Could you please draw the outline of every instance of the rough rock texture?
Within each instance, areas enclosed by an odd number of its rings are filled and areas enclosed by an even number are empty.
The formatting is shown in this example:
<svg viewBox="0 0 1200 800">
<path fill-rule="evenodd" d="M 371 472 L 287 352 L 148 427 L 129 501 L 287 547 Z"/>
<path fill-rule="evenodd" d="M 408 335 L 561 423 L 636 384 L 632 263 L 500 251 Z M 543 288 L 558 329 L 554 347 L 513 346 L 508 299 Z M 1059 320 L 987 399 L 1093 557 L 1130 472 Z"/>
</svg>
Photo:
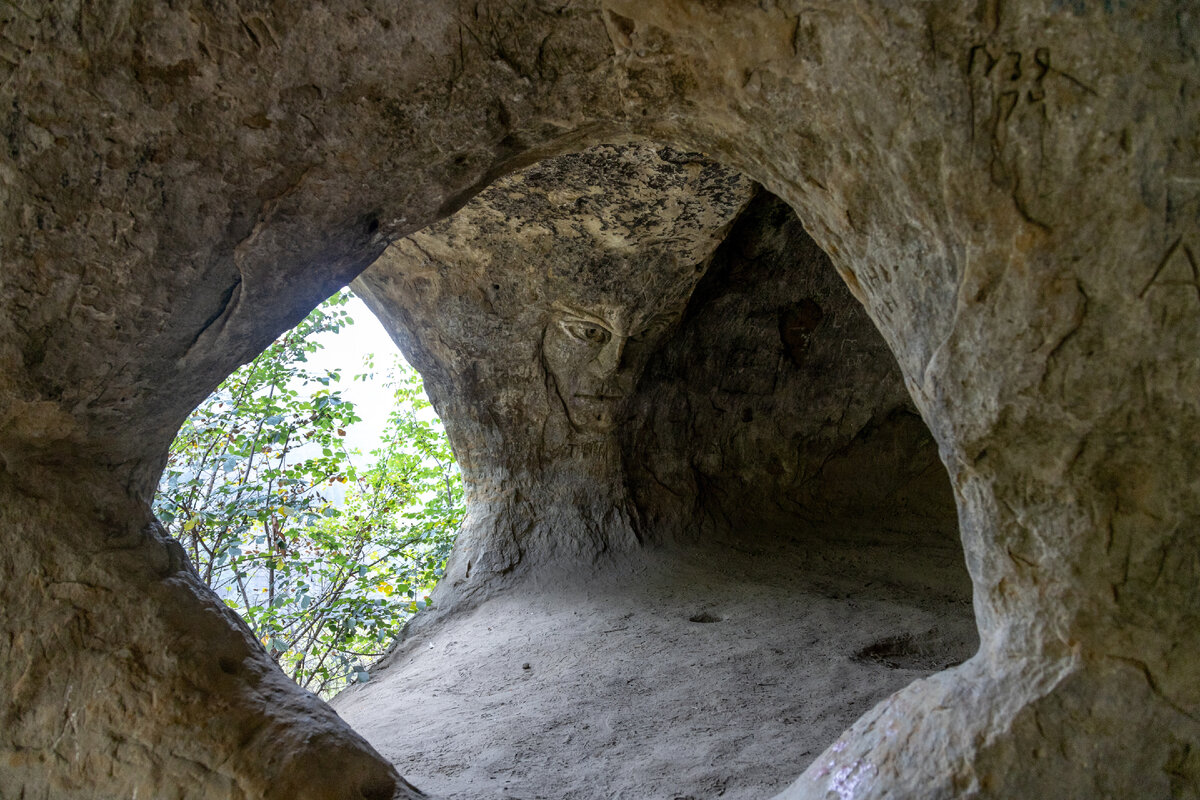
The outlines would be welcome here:
<svg viewBox="0 0 1200 800">
<path fill-rule="evenodd" d="M 408 358 L 422 373 L 434 404 L 444 421 L 466 480 L 469 509 L 442 591 L 478 585 L 491 591 L 494 578 L 560 557 L 583 564 L 600 555 L 637 547 L 641 535 L 624 476 L 617 431 L 626 418 L 635 385 L 653 352 L 677 327 L 693 288 L 735 217 L 755 191 L 750 181 L 693 154 L 630 145 L 606 146 L 550 160 L 498 182 L 449 219 L 394 244 L 354 286 L 393 334 Z"/>
<path fill-rule="evenodd" d="M 933 667 L 964 661 L 977 647 L 951 492 L 932 439 L 912 406 L 893 358 L 862 309 L 786 204 L 741 179 L 694 154 L 628 143 L 557 157 L 497 182 L 451 217 L 391 247 L 354 285 L 425 378 L 465 472 L 471 512 L 434 605 L 374 673 L 372 682 L 338 698 L 334 706 L 401 769 L 441 795 L 466 798 L 503 789 L 519 797 L 766 796 L 795 776 L 781 764 L 768 769 L 738 757 L 748 729 L 773 729 L 760 747 L 775 753 L 817 752 L 862 710 Z M 772 652 L 799 657 L 758 659 L 752 671 L 743 648 L 784 629 Z M 513 642 L 540 671 L 533 683 L 497 666 L 520 659 Z M 787 686 L 786 695 L 804 698 L 802 713 L 764 686 Z M 686 631 L 710 620 L 727 623 L 704 638 Z M 804 713 L 805 724 L 779 729 L 777 717 Z M 895 675 L 888 657 L 907 659 L 908 673 Z M 621 774 L 599 789 L 597 772 Z M 730 707 L 738 718 L 713 724 Z M 850 625 L 856 637 L 829 634 Z"/>
<path fill-rule="evenodd" d="M 75 472 L 77 484 L 62 490 L 43 472 L 36 496 L 6 473 L 0 479 L 9 499 L 0 510 L 0 520 L 13 538 L 6 544 L 1 576 L 6 624 L 34 618 L 38 625 L 0 639 L 0 659 L 9 678 L 3 697 L 3 760 L 0 764 L 0 798 L 114 797 L 189 797 L 238 798 L 351 797 L 372 800 L 419 796 L 318 698 L 298 690 L 264 653 L 258 641 L 192 573 L 183 550 L 144 509 L 117 507 L 120 491 L 104 473 Z M 89 537 L 98 516 L 103 521 L 95 539 Z"/>
<path fill-rule="evenodd" d="M 651 360 L 632 404 L 622 448 L 637 506 L 649 534 L 657 539 L 761 530 L 792 536 L 817 522 L 882 523 L 887 529 L 938 532 L 957 539 L 954 500 L 934 443 L 906 392 L 894 358 L 864 312 L 788 206 L 764 191 L 742 215 L 717 253 L 693 296 L 680 330 Z"/>
<path fill-rule="evenodd" d="M 441 594 L 443 606 L 469 585 L 495 589 L 494 578 L 556 559 L 576 564 L 648 541 L 667 541 L 770 528 L 792 533 L 806 522 L 886 518 L 891 527 L 922 525 L 956 536 L 953 499 L 931 437 L 912 407 L 895 362 L 863 311 L 788 207 L 765 192 L 750 203 L 752 185 L 696 155 L 631 143 L 554 158 L 496 183 L 449 219 L 394 244 L 354 285 L 425 379 L 465 473 L 471 509 Z"/>
<path fill-rule="evenodd" d="M 1188 0 L 1144 2 L 709 3 L 613 0 L 596 5 L 413 2 L 263 5 L 243 3 L 27 3 L 1 11 L 0 297 L 0 762 L 4 793 L 29 796 L 221 795 L 292 782 L 298 797 L 356 797 L 394 774 L 319 704 L 264 677 L 281 702 L 250 704 L 265 658 L 185 570 L 175 571 L 145 509 L 168 442 L 182 418 L 222 377 L 398 239 L 448 214 L 500 174 L 547 155 L 634 133 L 707 154 L 756 180 L 791 206 L 882 333 L 951 476 L 983 646 L 964 666 L 911 685 L 862 718 L 806 771 L 787 796 L 1195 796 L 1200 774 L 1200 536 L 1200 323 L 1200 103 L 1196 6 Z M 114 587 L 90 634 L 63 626 L 80 604 L 54 585 Z M 191 656 L 245 646 L 244 668 L 226 681 Z M 249 730 L 290 731 L 270 758 L 247 758 L 242 746 Z M 119 665 L 126 652 L 162 660 L 147 672 Z M 306 738 L 316 724 L 342 743 L 333 749 Z M 128 740 L 144 742 L 145 765 L 122 757 Z M 75 720 L 49 739 L 39 718 Z M 124 712 L 149 696 L 146 714 Z"/>
</svg>

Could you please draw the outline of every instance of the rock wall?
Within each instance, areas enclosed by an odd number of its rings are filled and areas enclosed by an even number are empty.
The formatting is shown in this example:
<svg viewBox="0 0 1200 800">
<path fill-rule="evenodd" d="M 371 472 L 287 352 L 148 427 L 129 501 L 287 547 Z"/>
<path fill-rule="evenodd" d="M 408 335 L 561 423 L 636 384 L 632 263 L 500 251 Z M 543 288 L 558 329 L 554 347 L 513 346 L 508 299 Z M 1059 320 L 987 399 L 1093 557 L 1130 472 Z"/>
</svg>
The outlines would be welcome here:
<svg viewBox="0 0 1200 800">
<path fill-rule="evenodd" d="M 266 7 L 250 0 L 220 4 L 32 4 L 3 11 L 0 255 L 0 605 L 0 734 L 6 794 L 76 796 L 146 792 L 224 796 L 187 778 L 223 769 L 245 788 L 298 780 L 297 796 L 361 796 L 337 764 L 371 763 L 377 775 L 393 773 L 348 734 L 319 779 L 304 780 L 309 725 L 339 725 L 319 704 L 281 686 L 274 712 L 225 703 L 190 671 L 192 642 L 242 641 L 238 626 L 195 587 L 188 574 L 151 568 L 166 546 L 146 524 L 148 495 L 178 422 L 220 379 L 399 239 L 450 213 L 499 175 L 545 156 L 632 134 L 703 152 L 759 182 L 793 208 L 882 334 L 949 470 L 984 647 L 969 663 L 907 688 L 869 714 L 808 768 L 789 796 L 1064 796 L 1188 796 L 1200 776 L 1200 611 L 1196 597 L 1200 404 L 1200 293 L 1195 241 L 1200 224 L 1196 8 L 1186 0 L 1139 3 L 1046 2 L 707 4 L 613 0 L 596 5 L 413 2 L 382 8 L 366 2 Z M 107 637 L 64 640 L 70 658 L 48 659 L 39 643 L 79 604 L 51 586 L 102 582 L 121 595 L 97 623 Z M 117 757 L 121 736 L 77 699 L 104 694 L 113 721 L 145 695 L 156 703 L 135 724 L 161 761 L 147 768 Z M 237 731 L 273 720 L 297 737 L 288 757 L 239 760 Z M 32 664 L 56 687 L 78 676 L 71 698 L 17 692 Z M 125 651 L 166 654 L 149 678 L 115 665 Z M 252 694 L 257 667 L 232 676 L 231 697 Z M 155 608 L 176 627 L 123 625 Z M 76 720 L 58 739 L 42 735 L 52 718 Z M 63 508 L 87 484 L 98 500 Z M 113 531 L 145 531 L 130 551 Z M 212 634 L 178 635 L 211 619 Z M 250 643 L 246 664 L 263 661 Z"/>
<path fill-rule="evenodd" d="M 0 473 L 0 525 L 9 536 L 0 565 L 0 587 L 8 635 L 0 637 L 0 658 L 7 681 L 1 709 L 3 760 L 0 764 L 0 798 L 112 797 L 313 798 L 353 797 L 369 800 L 419 796 L 318 698 L 297 688 L 266 655 L 256 638 L 195 575 L 184 552 L 142 505 L 130 503 L 107 472 L 71 470 L 69 480 L 48 470 Z"/>
<path fill-rule="evenodd" d="M 787 205 L 699 155 L 629 143 L 554 158 L 497 182 L 449 219 L 395 244 L 353 284 L 421 372 L 464 470 L 470 511 L 437 601 L 454 607 L 461 594 L 492 591 L 533 567 L 581 568 L 603 555 L 629 551 L 641 544 L 729 534 L 795 533 L 818 523 L 886 518 L 891 528 L 931 530 L 956 538 L 954 502 L 932 439 L 909 399 L 894 359 L 862 309 Z"/>
<path fill-rule="evenodd" d="M 625 145 L 601 147 L 547 161 L 497 183 L 449 219 L 393 245 L 354 285 L 424 377 L 429 394 L 445 423 L 466 480 L 469 511 L 441 592 L 441 605 L 450 604 L 449 594 L 494 589 L 497 577 L 553 561 L 583 565 L 602 555 L 636 549 L 642 536 L 626 484 L 617 434 L 645 364 L 662 340 L 676 329 L 691 294 L 711 256 L 755 189 L 750 181 L 697 156 L 665 148 Z"/>
<path fill-rule="evenodd" d="M 622 449 L 646 529 L 659 538 L 695 538 L 702 531 L 796 535 L 828 523 L 885 521 L 888 529 L 958 538 L 953 497 L 934 442 L 908 396 L 894 358 L 861 307 L 787 205 L 764 191 L 739 218 L 695 291 L 680 331 L 655 354 L 639 387 Z"/>
</svg>

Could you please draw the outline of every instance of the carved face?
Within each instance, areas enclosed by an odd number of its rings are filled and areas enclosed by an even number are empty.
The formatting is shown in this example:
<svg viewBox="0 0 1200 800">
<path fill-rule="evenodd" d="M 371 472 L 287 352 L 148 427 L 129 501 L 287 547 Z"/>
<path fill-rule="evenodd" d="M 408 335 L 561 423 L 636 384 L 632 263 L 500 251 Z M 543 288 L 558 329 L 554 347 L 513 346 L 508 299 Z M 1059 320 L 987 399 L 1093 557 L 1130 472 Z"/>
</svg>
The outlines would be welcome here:
<svg viewBox="0 0 1200 800">
<path fill-rule="evenodd" d="M 542 340 L 544 362 L 575 430 L 587 434 L 606 434 L 615 427 L 623 403 L 631 392 L 650 355 L 679 315 L 676 311 L 592 307 L 587 309 L 557 305 Z"/>
</svg>

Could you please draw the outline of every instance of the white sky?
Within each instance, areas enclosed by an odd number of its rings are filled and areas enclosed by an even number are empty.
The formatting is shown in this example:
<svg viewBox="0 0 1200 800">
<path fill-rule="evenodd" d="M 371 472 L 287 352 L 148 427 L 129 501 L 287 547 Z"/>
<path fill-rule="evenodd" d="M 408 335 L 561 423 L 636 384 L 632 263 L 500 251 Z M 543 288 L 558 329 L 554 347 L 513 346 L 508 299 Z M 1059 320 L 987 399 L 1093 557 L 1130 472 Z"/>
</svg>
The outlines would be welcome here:
<svg viewBox="0 0 1200 800">
<path fill-rule="evenodd" d="M 332 369 L 340 367 L 342 378 L 336 387 L 345 399 L 353 403 L 362 421 L 347 430 L 347 447 L 358 450 L 367 458 L 354 459 L 360 467 L 369 464 L 369 453 L 379 445 L 379 437 L 385 425 L 392 406 L 392 391 L 385 386 L 388 370 L 394 358 L 400 357 L 399 351 L 377 319 L 359 298 L 353 297 L 344 308 L 355 322 L 338 333 L 325 333 L 318 340 L 325 348 L 309 356 L 308 363 L 315 369 Z M 364 361 L 367 355 L 374 353 L 374 381 L 352 381 L 354 375 L 367 372 Z"/>
<path fill-rule="evenodd" d="M 370 452 L 379 446 L 379 439 L 392 409 L 392 390 L 385 386 L 394 358 L 403 358 L 383 327 L 360 299 L 353 297 L 344 308 L 355 322 L 336 333 L 324 333 L 318 339 L 324 348 L 309 355 L 307 364 L 315 372 L 341 367 L 342 381 L 329 387 L 342 393 L 343 398 L 353 403 L 362 421 L 347 428 L 346 444 L 349 449 L 356 449 L 362 454 L 352 459 L 359 468 L 368 467 L 372 462 Z M 336 504 L 343 503 L 346 487 L 336 485 L 322 488 L 324 496 Z M 255 573 L 248 579 L 247 588 L 250 593 L 265 591 L 265 574 Z M 353 381 L 354 375 L 368 372 L 364 362 L 368 354 L 374 354 L 373 381 Z M 230 583 L 217 589 L 221 597 L 240 600 L 236 584 Z M 324 387 L 311 383 L 308 388 L 296 386 L 299 391 L 310 391 Z M 307 444 L 295 450 L 297 457 L 307 448 L 316 446 Z"/>
</svg>

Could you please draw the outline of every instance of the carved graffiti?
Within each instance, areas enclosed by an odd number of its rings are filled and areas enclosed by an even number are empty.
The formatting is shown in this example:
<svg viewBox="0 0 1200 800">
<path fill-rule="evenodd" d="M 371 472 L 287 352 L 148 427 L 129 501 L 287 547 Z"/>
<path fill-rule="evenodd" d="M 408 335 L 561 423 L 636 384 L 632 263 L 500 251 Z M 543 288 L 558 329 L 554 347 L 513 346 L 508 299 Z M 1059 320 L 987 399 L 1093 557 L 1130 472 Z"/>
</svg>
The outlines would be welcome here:
<svg viewBox="0 0 1200 800">
<path fill-rule="evenodd" d="M 986 163 L 992 183 L 1010 194 L 1019 212 L 1030 223 L 1046 228 L 1036 211 L 1045 192 L 1042 185 L 1048 162 L 1048 143 L 1053 117 L 1053 100 L 1060 102 L 1069 94 L 1096 94 L 1086 84 L 1055 65 L 1050 50 L 1044 47 L 1030 49 L 1000 48 L 982 44 L 969 49 L 967 64 L 971 109 L 971 137 L 977 153 Z"/>
<path fill-rule="evenodd" d="M 786 352 L 795 366 L 800 367 L 804 365 L 811 342 L 812 335 L 824 319 L 824 311 L 818 303 L 809 298 L 805 298 L 782 313 L 780 320 L 780 337 Z"/>
<path fill-rule="evenodd" d="M 1200 303 L 1200 263 L 1193 248 L 1180 236 L 1170 246 L 1153 273 L 1140 292 L 1138 297 L 1145 298 L 1150 290 L 1158 288 L 1170 288 L 1179 287 L 1195 295 L 1196 299 Z"/>
</svg>

